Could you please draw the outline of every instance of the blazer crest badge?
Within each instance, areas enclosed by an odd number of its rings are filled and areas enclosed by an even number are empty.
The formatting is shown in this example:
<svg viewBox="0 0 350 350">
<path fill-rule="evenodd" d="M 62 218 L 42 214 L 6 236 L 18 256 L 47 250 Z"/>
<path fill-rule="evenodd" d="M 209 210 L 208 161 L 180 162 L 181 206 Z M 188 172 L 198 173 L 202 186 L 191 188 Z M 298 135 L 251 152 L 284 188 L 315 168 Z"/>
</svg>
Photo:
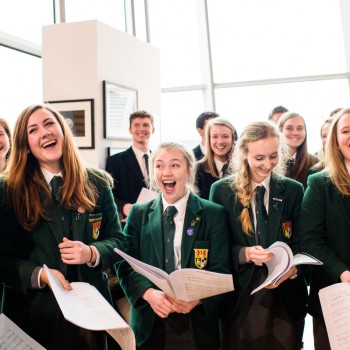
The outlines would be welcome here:
<svg viewBox="0 0 350 350">
<path fill-rule="evenodd" d="M 199 269 L 203 269 L 207 264 L 208 258 L 208 250 L 210 249 L 194 249 L 194 254 L 195 266 L 199 268 Z"/>
<path fill-rule="evenodd" d="M 292 228 L 293 224 L 292 221 L 285 221 L 287 222 L 282 222 L 283 235 L 288 239 L 290 239 L 292 235 Z"/>
</svg>

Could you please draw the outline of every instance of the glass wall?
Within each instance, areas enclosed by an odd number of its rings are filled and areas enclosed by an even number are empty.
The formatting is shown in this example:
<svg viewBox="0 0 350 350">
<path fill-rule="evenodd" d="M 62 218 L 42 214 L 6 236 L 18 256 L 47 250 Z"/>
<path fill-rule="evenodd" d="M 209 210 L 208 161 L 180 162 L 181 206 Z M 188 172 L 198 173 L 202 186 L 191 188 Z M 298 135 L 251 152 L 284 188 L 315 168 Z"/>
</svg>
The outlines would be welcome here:
<svg viewBox="0 0 350 350">
<path fill-rule="evenodd" d="M 346 20 L 346 14 L 340 12 L 338 0 L 299 0 L 291 1 L 269 0 L 248 0 L 244 1 L 226 0 L 133 0 L 64 0 L 66 22 L 89 20 L 100 20 L 118 29 L 135 35 L 140 40 L 147 41 L 147 14 L 151 44 L 160 49 L 161 65 L 162 104 L 160 133 L 162 140 L 176 139 L 193 147 L 199 140 L 194 123 L 197 116 L 204 110 L 215 110 L 224 116 L 230 117 L 240 132 L 246 122 L 266 118 L 273 106 L 282 105 L 303 115 L 308 123 L 310 150 L 315 151 L 319 147 L 318 130 L 323 118 L 335 107 L 349 105 L 349 88 L 342 21 Z M 25 104 L 42 100 L 42 83 L 41 62 L 38 58 L 0 46 L 0 115 L 12 119 Z M 59 1 L 35 0 L 0 1 L 0 39 L 3 32 L 41 46 L 41 26 L 53 23 L 53 6 L 59 7 Z M 57 13 L 56 22 L 61 21 Z"/>
</svg>

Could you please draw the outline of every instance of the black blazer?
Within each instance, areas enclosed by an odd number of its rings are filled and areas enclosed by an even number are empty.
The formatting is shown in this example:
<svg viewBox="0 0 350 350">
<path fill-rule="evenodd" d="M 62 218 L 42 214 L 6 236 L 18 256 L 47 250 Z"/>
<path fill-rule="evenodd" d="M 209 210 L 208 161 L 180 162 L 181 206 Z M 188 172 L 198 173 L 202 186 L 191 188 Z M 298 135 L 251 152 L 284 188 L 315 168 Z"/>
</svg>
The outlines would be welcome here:
<svg viewBox="0 0 350 350">
<path fill-rule="evenodd" d="M 272 174 L 270 182 L 269 207 L 268 220 L 270 237 L 266 247 L 277 241 L 282 241 L 288 244 L 293 250 L 297 250 L 296 246 L 299 229 L 299 216 L 303 194 L 303 190 L 302 185 L 294 180 L 284 177 L 278 177 Z M 229 221 L 229 230 L 231 241 L 232 266 L 236 295 L 231 300 L 232 303 L 238 305 L 242 296 L 248 287 L 253 276 L 255 265 L 251 263 L 243 264 L 239 264 L 239 252 L 243 247 L 256 245 L 254 235 L 249 236 L 244 233 L 238 218 L 244 208 L 241 203 L 236 197 L 235 192 L 231 189 L 231 184 L 234 178 L 234 175 L 216 182 L 212 187 L 210 195 L 211 200 L 225 207 Z M 276 290 L 282 305 L 284 306 L 291 320 L 298 321 L 303 320 L 306 314 L 307 293 L 306 284 L 303 277 L 301 276 L 293 280 L 288 280 L 282 283 Z M 230 317 L 233 317 L 235 305 L 231 305 Z M 290 230 L 284 228 L 287 224 Z"/>
<path fill-rule="evenodd" d="M 192 150 L 194 154 L 197 161 L 203 158 L 204 156 L 200 147 L 200 145 L 198 145 Z"/>
<path fill-rule="evenodd" d="M 214 183 L 220 179 L 219 177 L 215 177 L 210 173 L 205 171 L 202 163 L 199 163 L 197 168 L 196 177 L 196 185 L 199 192 L 198 193 L 200 197 L 205 199 L 209 199 L 210 190 L 213 183 Z M 227 169 L 225 172 L 224 170 L 224 177 L 228 175 Z M 218 174 L 218 172 L 216 169 L 216 173 Z"/>
<path fill-rule="evenodd" d="M 123 207 L 127 203 L 133 204 L 135 203 L 143 187 L 147 187 L 145 180 L 135 154 L 130 146 L 127 150 L 108 157 L 106 165 L 106 171 L 112 175 L 114 182 L 113 195 L 118 208 L 119 213 L 122 213 Z"/>
</svg>

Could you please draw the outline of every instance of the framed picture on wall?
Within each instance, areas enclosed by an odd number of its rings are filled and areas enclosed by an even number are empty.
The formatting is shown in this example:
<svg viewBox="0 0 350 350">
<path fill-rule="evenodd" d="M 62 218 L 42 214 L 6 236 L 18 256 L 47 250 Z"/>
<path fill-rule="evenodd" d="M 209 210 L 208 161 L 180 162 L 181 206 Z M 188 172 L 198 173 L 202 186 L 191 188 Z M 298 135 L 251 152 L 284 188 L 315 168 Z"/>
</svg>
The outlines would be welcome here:
<svg viewBox="0 0 350 350">
<path fill-rule="evenodd" d="M 131 136 L 129 133 L 129 115 L 138 109 L 138 97 L 137 90 L 132 88 L 107 81 L 103 81 L 103 97 L 104 131 L 104 138 L 109 139 L 114 139 L 131 140 Z"/>
<path fill-rule="evenodd" d="M 94 121 L 94 99 L 82 99 L 80 100 L 72 100 L 50 101 L 45 102 L 61 113 L 70 127 L 72 131 L 79 149 L 95 149 Z"/>
</svg>

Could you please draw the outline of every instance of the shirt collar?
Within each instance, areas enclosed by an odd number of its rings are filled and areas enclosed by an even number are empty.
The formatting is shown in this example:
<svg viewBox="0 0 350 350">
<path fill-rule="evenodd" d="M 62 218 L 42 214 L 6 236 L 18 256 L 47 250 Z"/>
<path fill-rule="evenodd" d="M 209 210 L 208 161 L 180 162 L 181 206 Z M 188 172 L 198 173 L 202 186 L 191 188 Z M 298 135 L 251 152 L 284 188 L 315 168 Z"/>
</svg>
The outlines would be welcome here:
<svg viewBox="0 0 350 350">
<path fill-rule="evenodd" d="M 225 163 L 219 160 L 214 157 L 214 161 L 216 168 L 218 172 L 219 175 L 222 169 L 225 164 Z"/>
<path fill-rule="evenodd" d="M 51 181 L 54 176 L 58 176 L 63 178 L 63 175 L 61 170 L 59 173 L 55 174 L 46 169 L 42 167 L 41 166 L 41 171 L 47 183 L 50 184 Z"/>
<path fill-rule="evenodd" d="M 133 150 L 137 158 L 142 159 L 144 155 L 145 154 L 150 155 L 150 151 L 148 149 L 146 153 L 140 150 L 134 146 L 132 146 L 132 150 Z"/>
<path fill-rule="evenodd" d="M 252 192 L 254 192 L 257 186 L 261 186 L 261 185 L 265 187 L 267 193 L 269 192 L 270 184 L 271 174 L 265 178 L 261 183 L 257 183 L 252 180 L 251 181 Z"/>
<path fill-rule="evenodd" d="M 176 202 L 172 204 L 169 204 L 164 197 L 162 193 L 162 197 L 163 211 L 164 212 L 168 206 L 175 206 L 177 210 L 177 214 L 182 217 L 185 213 L 186 207 L 190 192 L 191 191 L 187 190 L 187 193 L 180 199 Z"/>
</svg>

